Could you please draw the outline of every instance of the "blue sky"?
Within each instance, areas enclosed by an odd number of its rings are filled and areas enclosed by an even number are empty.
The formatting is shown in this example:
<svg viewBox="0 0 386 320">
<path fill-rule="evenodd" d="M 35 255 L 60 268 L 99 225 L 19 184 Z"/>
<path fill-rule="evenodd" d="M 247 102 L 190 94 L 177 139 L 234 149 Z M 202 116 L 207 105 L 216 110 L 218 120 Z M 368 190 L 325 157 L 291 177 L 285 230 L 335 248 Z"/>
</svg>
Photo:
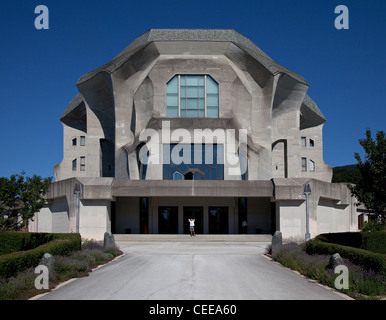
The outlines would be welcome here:
<svg viewBox="0 0 386 320">
<path fill-rule="evenodd" d="M 2 143 L 0 154 L 0 176 L 7 176 L 24 171 L 29 175 L 53 176 L 53 167 L 62 160 L 63 154 L 62 126 L 59 119 L 67 104 L 77 93 L 76 82 L 84 74 L 110 61 L 136 38 L 151 28 L 193 28 L 234 29 L 247 37 L 278 63 L 303 76 L 311 84 L 308 93 L 315 101 L 327 119 L 324 129 L 324 160 L 332 167 L 356 163 L 353 152 L 363 152 L 357 140 L 364 137 L 366 128 L 370 128 L 375 136 L 375 132 L 386 129 L 385 79 L 386 69 L 386 18 L 386 0 L 276 0 L 266 1 L 254 0 L 222 1 L 212 0 L 181 1 L 169 0 L 155 1 L 93 0 L 38 0 L 2 1 L 0 17 L 1 42 L 0 61 L 1 65 L 0 90 L 1 105 L 0 124 Z M 333 24 L 337 15 L 333 11 L 341 3 L 349 8 L 349 30 L 337 30 Z M 37 30 L 33 24 L 37 15 L 34 11 L 37 5 L 46 5 L 49 10 L 49 30 Z"/>
</svg>

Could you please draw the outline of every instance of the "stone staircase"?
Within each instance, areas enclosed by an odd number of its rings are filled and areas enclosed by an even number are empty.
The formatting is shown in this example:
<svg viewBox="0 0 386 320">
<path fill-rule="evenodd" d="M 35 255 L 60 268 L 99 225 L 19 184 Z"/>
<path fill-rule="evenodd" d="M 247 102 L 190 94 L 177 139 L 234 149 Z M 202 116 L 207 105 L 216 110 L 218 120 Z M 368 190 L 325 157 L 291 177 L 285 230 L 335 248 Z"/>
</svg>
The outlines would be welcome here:
<svg viewBox="0 0 386 320">
<path fill-rule="evenodd" d="M 272 236 L 269 234 L 222 234 L 218 235 L 206 234 L 199 234 L 194 237 L 191 237 L 190 234 L 114 234 L 115 241 L 118 247 L 120 243 L 135 242 L 271 242 Z"/>
</svg>

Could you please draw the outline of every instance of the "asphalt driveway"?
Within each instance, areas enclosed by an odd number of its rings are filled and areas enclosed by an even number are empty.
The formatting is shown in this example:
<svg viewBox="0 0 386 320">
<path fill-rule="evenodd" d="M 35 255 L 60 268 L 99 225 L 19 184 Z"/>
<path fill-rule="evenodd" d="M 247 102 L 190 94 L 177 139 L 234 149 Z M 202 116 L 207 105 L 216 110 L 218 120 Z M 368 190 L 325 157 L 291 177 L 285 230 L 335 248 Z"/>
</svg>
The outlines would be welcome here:
<svg viewBox="0 0 386 320">
<path fill-rule="evenodd" d="M 257 242 L 129 242 L 120 248 L 126 255 L 90 273 L 88 277 L 77 279 L 39 299 L 44 300 L 192 300 L 339 300 L 345 298 L 332 290 L 319 285 L 285 268 L 279 264 L 268 259 L 262 255 L 267 243 Z"/>
</svg>

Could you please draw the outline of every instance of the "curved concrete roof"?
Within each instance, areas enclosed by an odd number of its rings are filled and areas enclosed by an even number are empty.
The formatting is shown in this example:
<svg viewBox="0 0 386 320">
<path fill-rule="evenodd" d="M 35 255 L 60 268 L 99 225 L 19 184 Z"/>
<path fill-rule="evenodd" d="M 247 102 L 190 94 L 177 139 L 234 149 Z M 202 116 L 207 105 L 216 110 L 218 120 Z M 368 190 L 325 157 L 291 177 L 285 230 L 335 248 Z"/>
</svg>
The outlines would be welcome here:
<svg viewBox="0 0 386 320">
<path fill-rule="evenodd" d="M 190 41 L 213 42 L 231 42 L 250 55 L 260 63 L 272 74 L 283 73 L 287 74 L 301 83 L 308 85 L 307 81 L 303 77 L 292 71 L 278 64 L 274 61 L 251 41 L 247 38 L 236 31 L 232 29 L 151 29 L 136 39 L 110 62 L 86 74 L 79 79 L 78 84 L 87 81 L 98 73 L 104 71 L 113 72 L 117 69 L 136 52 L 153 42 L 170 41 Z"/>
</svg>

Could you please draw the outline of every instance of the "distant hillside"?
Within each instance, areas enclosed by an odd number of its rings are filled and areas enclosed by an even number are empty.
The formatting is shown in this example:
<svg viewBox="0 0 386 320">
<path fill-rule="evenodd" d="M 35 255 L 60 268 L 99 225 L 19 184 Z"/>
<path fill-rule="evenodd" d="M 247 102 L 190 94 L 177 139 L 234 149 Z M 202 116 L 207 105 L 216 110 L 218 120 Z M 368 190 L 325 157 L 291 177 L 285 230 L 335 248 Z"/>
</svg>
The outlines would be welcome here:
<svg viewBox="0 0 386 320">
<path fill-rule="evenodd" d="M 355 184 L 359 181 L 360 177 L 360 173 L 358 168 L 357 168 L 355 164 L 353 165 L 348 165 L 344 166 L 336 167 L 333 168 L 333 175 L 332 182 L 347 182 Z"/>
</svg>

